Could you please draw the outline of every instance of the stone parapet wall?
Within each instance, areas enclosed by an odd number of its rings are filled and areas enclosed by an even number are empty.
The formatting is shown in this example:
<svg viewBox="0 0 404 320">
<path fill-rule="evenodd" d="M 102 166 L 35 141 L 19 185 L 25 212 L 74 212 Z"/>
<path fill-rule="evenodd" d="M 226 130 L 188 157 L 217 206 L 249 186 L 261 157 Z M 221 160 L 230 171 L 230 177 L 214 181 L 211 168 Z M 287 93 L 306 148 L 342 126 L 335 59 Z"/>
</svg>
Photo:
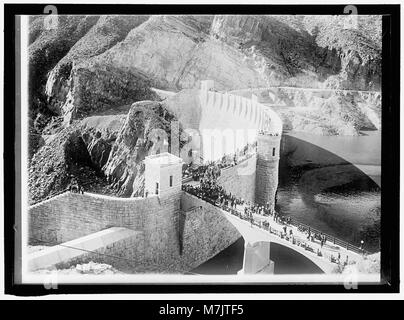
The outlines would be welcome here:
<svg viewBox="0 0 404 320">
<path fill-rule="evenodd" d="M 66 242 L 93 234 L 112 227 L 123 227 L 136 231 L 134 235 L 107 244 L 101 248 L 96 248 L 55 265 L 60 268 L 66 268 L 79 263 L 95 262 L 106 263 L 125 273 L 148 273 L 152 272 L 165 273 L 183 273 L 193 269 L 219 253 L 240 238 L 240 233 L 220 214 L 220 209 L 197 198 L 180 191 L 176 194 L 163 198 L 156 197 L 132 199 L 117 198 L 87 194 L 66 193 L 54 199 L 31 207 L 29 213 L 29 234 L 30 244 L 39 244 L 41 239 L 47 245 L 58 245 L 63 246 Z"/>
<path fill-rule="evenodd" d="M 48 247 L 30 254 L 27 256 L 28 265 L 28 269 L 32 271 L 36 270 L 54 268 L 63 269 L 67 269 L 78 264 L 93 262 L 107 263 L 119 267 L 124 265 L 129 260 L 135 263 L 141 261 L 143 257 L 135 253 L 139 252 L 138 247 L 142 242 L 143 236 L 142 232 L 132 230 L 120 227 L 112 227 L 59 245 Z"/>
<path fill-rule="evenodd" d="M 88 235 L 113 226 L 120 227 L 124 227 L 135 230 L 144 230 L 144 216 L 160 210 L 168 212 L 173 208 L 169 207 L 165 208 L 160 206 L 158 197 L 140 198 L 120 198 L 96 195 L 88 193 L 82 194 L 67 192 L 59 196 L 33 206 L 29 210 L 29 244 L 37 244 L 54 245 Z"/>
<path fill-rule="evenodd" d="M 226 191 L 237 197 L 251 202 L 255 202 L 256 182 L 256 173 L 257 159 L 256 154 L 250 158 L 240 163 L 235 166 L 225 169 L 221 171 L 221 175 L 218 179 L 218 184 L 222 186 Z"/>
<path fill-rule="evenodd" d="M 86 252 L 79 256 L 54 265 L 58 269 L 67 269 L 78 264 L 85 264 L 91 262 L 108 264 L 112 266 L 116 269 L 122 272 L 126 273 L 145 272 L 145 267 L 143 263 L 144 256 L 143 255 L 143 234 L 139 232 L 132 236 L 112 243 L 91 252 Z"/>
<path fill-rule="evenodd" d="M 158 270 L 162 271 L 180 268 L 176 261 L 179 253 L 178 226 L 178 221 L 181 191 L 163 198 L 155 196 L 144 198 L 119 198 L 88 194 L 66 193 L 52 200 L 37 205 L 29 209 L 29 244 L 35 244 L 56 245 L 94 233 L 112 227 L 123 227 L 141 232 L 142 236 L 137 236 L 134 243 L 130 245 L 124 241 L 122 245 L 122 254 L 130 260 L 135 257 L 135 261 L 127 261 L 126 266 L 132 266 L 132 272 L 137 272 L 141 270 Z M 92 258 L 97 257 L 97 251 L 88 256 Z M 113 265 L 119 265 L 124 262 L 117 260 Z M 99 256 L 96 261 L 103 261 L 104 257 Z M 112 258 L 107 260 L 112 262 L 116 259 Z M 109 250 L 108 246 L 105 250 Z"/>
<path fill-rule="evenodd" d="M 210 259 L 225 249 L 239 239 L 241 235 L 238 231 L 224 216 L 219 208 L 196 197 L 187 193 L 184 193 L 181 200 L 183 210 L 194 208 L 192 211 L 186 212 L 183 216 L 182 245 L 182 255 L 180 256 L 181 264 L 185 267 L 191 270 L 197 267 L 201 264 Z"/>
</svg>

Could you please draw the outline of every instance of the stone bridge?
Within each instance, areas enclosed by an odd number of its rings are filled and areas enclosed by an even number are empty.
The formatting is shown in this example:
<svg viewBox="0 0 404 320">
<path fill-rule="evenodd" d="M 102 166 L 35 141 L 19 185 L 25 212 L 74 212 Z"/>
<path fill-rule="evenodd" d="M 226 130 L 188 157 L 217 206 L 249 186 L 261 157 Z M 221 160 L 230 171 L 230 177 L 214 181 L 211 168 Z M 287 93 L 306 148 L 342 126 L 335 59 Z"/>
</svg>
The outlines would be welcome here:
<svg viewBox="0 0 404 320">
<path fill-rule="evenodd" d="M 273 274 L 274 262 L 270 260 L 270 243 L 275 243 L 290 248 L 303 256 L 312 262 L 326 274 L 334 273 L 337 268 L 337 258 L 339 253 L 341 263 L 347 260 L 351 262 L 360 260 L 363 257 L 359 254 L 327 241 L 325 245 L 321 246 L 319 242 L 308 241 L 305 233 L 301 232 L 295 227 L 287 225 L 288 232 L 292 229 L 294 240 L 280 236 L 283 232 L 283 226 L 275 222 L 274 219 L 255 216 L 253 220 L 258 221 L 261 219 L 269 221 L 270 228 L 264 228 L 259 224 L 242 219 L 224 210 L 220 210 L 221 214 L 236 228 L 245 240 L 245 248 L 243 264 L 243 269 L 238 273 L 247 274 Z M 306 246 L 312 247 L 313 251 L 307 250 Z M 331 256 L 335 258 L 335 262 L 331 262 Z M 320 257 L 317 252 L 322 252 Z"/>
<path fill-rule="evenodd" d="M 214 256 L 234 242 L 240 234 L 245 240 L 245 252 L 242 273 L 248 274 L 269 273 L 273 272 L 273 264 L 270 260 L 270 243 L 274 242 L 294 250 L 314 263 L 325 273 L 332 273 L 336 265 L 331 260 L 339 255 L 344 262 L 346 257 L 349 261 L 361 259 L 360 255 L 336 245 L 325 244 L 322 248 L 319 243 L 306 241 L 305 234 L 293 227 L 287 227 L 293 230 L 294 242 L 281 235 L 283 226 L 270 220 L 270 231 L 263 229 L 260 219 L 268 219 L 261 216 L 254 217 L 258 225 L 242 219 L 211 204 L 197 203 L 190 203 L 183 207 L 189 199 L 181 189 L 180 179 L 182 164 L 180 160 L 171 166 L 159 166 L 159 175 L 145 177 L 145 185 L 156 186 L 156 193 L 144 198 L 124 199 L 86 193 L 82 195 L 66 193 L 31 207 L 29 211 L 29 237 L 31 242 L 39 241 L 52 246 L 65 246 L 56 249 L 49 249 L 34 257 L 36 262 L 47 261 L 60 262 L 66 249 L 66 242 L 73 241 L 73 245 L 88 248 L 95 252 L 108 246 L 119 249 L 132 264 L 126 268 L 137 271 L 139 267 L 148 268 L 153 265 L 162 270 L 191 270 Z M 265 204 L 268 200 L 273 207 L 278 178 L 279 144 L 282 131 L 282 122 L 275 112 L 252 99 L 209 91 L 205 84 L 200 93 L 201 104 L 206 112 L 201 121 L 210 121 L 213 125 L 219 120 L 234 129 L 244 124 L 257 135 L 252 138 L 257 139 L 257 159 L 253 158 L 252 163 L 257 165 L 257 175 L 251 173 L 249 183 L 257 188 L 256 197 L 258 203 Z M 69 251 L 69 258 L 77 260 L 76 252 Z M 198 211 L 186 211 L 191 207 L 201 208 L 203 215 Z M 257 138 L 259 130 L 266 133 Z M 145 172 L 158 172 L 146 168 Z M 236 117 L 240 122 L 233 121 Z"/>
</svg>

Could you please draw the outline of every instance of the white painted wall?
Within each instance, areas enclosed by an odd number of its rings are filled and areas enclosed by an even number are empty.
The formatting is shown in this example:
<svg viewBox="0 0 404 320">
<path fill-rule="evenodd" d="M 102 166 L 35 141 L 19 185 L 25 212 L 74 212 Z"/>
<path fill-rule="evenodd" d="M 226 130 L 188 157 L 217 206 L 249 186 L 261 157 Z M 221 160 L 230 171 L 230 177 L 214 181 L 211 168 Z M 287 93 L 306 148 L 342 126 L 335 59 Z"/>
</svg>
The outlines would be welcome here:
<svg viewBox="0 0 404 320">
<path fill-rule="evenodd" d="M 201 119 L 200 124 L 200 131 L 202 143 L 202 154 L 204 161 L 213 161 L 221 159 L 224 155 L 233 153 L 245 147 L 249 143 L 254 143 L 257 139 L 258 130 L 264 129 L 269 133 L 282 135 L 282 122 L 279 116 L 270 108 L 258 103 L 256 99 L 250 99 L 230 94 L 217 92 L 206 90 L 200 90 Z"/>
</svg>

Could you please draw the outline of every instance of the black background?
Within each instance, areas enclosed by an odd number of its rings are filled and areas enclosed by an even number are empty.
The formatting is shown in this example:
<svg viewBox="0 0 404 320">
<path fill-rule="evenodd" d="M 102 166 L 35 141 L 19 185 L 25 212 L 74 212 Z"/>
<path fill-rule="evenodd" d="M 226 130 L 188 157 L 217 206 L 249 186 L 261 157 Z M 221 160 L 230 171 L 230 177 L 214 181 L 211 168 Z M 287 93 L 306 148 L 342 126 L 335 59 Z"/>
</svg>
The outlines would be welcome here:
<svg viewBox="0 0 404 320">
<path fill-rule="evenodd" d="M 17 165 L 14 150 L 15 137 L 15 123 L 10 119 L 15 119 L 15 110 L 21 106 L 15 106 L 15 93 L 16 63 L 14 50 L 15 42 L 14 16 L 26 14 L 42 14 L 46 4 L 5 4 L 4 9 L 4 52 L 4 121 L 4 161 L 4 176 L 5 222 L 4 226 L 5 242 L 5 294 L 25 296 L 74 293 L 251 293 L 394 293 L 399 291 L 399 156 L 400 56 L 400 5 L 357 5 L 358 14 L 370 14 L 383 15 L 382 105 L 382 171 L 381 182 L 382 186 L 381 209 L 383 213 L 381 219 L 381 246 L 382 284 L 359 285 L 357 290 L 346 290 L 343 285 L 295 285 L 269 284 L 183 285 L 148 284 L 132 285 L 115 285 L 111 284 L 95 285 L 80 284 L 76 285 L 58 285 L 57 290 L 47 290 L 41 285 L 30 285 L 16 284 L 14 280 L 14 271 L 15 245 L 13 228 L 16 216 L 14 198 L 20 191 L 15 189 L 15 169 Z M 343 14 L 345 5 L 171 5 L 116 5 L 56 4 L 59 14 L 258 14 Z M 257 302 L 249 302 L 248 310 L 266 310 L 265 315 L 269 312 L 267 308 Z M 297 311 L 282 302 L 284 312 L 277 316 L 288 316 Z M 154 313 L 160 305 L 165 305 L 165 301 L 154 301 L 153 319 L 159 316 Z M 197 301 L 180 303 L 176 301 L 171 305 L 197 305 Z M 351 302 L 360 309 L 367 308 L 358 301 Z M 226 304 L 241 304 L 240 302 L 222 301 Z M 147 310 L 147 302 L 141 302 L 142 308 Z M 312 305 L 307 301 L 303 301 L 302 307 Z M 347 314 L 343 310 L 339 316 L 343 317 Z M 336 313 L 331 308 L 327 313 Z M 233 316 L 236 320 L 244 317 Z M 209 320 L 216 317 L 205 317 Z M 307 310 L 310 314 L 313 310 Z M 217 304 L 221 302 L 211 302 Z"/>
</svg>

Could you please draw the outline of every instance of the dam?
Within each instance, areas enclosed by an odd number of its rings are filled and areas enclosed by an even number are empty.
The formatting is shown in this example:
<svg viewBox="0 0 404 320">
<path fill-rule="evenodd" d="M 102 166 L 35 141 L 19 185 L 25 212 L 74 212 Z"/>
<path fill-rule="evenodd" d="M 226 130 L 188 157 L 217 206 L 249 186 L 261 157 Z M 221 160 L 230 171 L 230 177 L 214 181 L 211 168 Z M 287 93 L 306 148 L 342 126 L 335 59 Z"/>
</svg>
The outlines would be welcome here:
<svg viewBox="0 0 404 320">
<path fill-rule="evenodd" d="M 282 131 L 282 122 L 274 111 L 258 102 L 257 98 L 250 99 L 226 93 L 215 92 L 213 81 L 203 81 L 194 98 L 201 107 L 200 121 L 194 125 L 201 130 L 200 141 L 189 144 L 192 151 L 185 156 L 166 152 L 145 157 L 145 195 L 135 198 L 119 198 L 86 192 L 82 194 L 66 192 L 29 207 L 29 245 L 41 244 L 49 247 L 28 256 L 27 263 L 31 271 L 55 267 L 59 269 L 91 261 L 110 264 L 114 267 L 127 273 L 158 273 L 183 274 L 195 269 L 233 244 L 242 237 L 244 241 L 244 254 L 242 267 L 237 274 L 273 274 L 275 262 L 270 259 L 271 243 L 289 248 L 318 267 L 322 273 L 335 273 L 341 261 L 359 261 L 366 250 L 326 234 L 325 244 L 309 239 L 305 233 L 322 232 L 291 220 L 286 224 L 276 218 L 257 215 L 246 218 L 241 207 L 228 208 L 214 199 L 202 198 L 188 191 L 182 175 L 183 163 L 203 164 L 218 161 L 229 154 L 239 154 L 247 145 L 251 146 L 248 155 L 236 164 L 222 169 L 217 183 L 227 192 L 244 201 L 267 207 L 270 212 L 276 211 L 276 204 Z M 246 132 L 241 133 L 246 139 L 237 140 L 237 131 L 241 126 Z M 202 130 L 224 128 L 213 133 Z"/>
</svg>

